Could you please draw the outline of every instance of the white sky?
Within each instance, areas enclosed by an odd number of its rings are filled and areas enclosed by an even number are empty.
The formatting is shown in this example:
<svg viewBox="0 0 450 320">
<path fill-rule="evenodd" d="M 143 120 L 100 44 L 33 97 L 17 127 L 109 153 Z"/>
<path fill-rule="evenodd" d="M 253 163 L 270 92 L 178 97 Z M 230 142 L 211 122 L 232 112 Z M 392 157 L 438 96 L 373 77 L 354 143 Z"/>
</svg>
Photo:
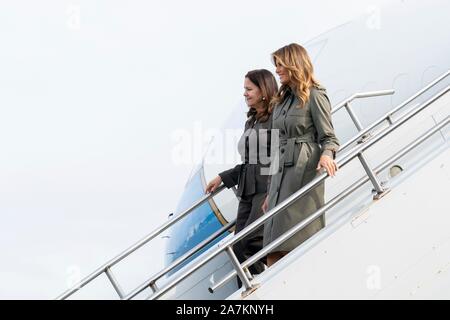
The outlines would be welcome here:
<svg viewBox="0 0 450 320">
<path fill-rule="evenodd" d="M 123 1 L 0 0 L 0 299 L 31 298 L 45 299 L 53 298 L 64 290 L 73 267 L 79 267 L 82 275 L 86 275 L 165 221 L 168 213 L 174 210 L 192 165 L 174 165 L 171 160 L 171 133 L 178 129 L 192 130 L 194 122 L 200 122 L 206 128 L 219 126 L 241 100 L 244 74 L 250 69 L 265 68 L 273 71 L 269 54 L 281 46 L 293 42 L 301 43 L 360 14 L 368 14 L 372 5 L 379 5 L 387 1 L 342 0 L 292 1 Z M 156 265 L 164 261 L 161 241 L 155 248 L 153 258 Z"/>
</svg>

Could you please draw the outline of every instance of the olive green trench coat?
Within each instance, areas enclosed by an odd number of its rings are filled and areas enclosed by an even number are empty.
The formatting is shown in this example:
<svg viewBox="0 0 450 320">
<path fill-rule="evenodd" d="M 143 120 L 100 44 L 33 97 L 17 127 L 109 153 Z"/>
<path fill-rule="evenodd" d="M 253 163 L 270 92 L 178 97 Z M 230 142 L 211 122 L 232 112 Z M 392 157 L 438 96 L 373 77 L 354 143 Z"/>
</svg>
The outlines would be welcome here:
<svg viewBox="0 0 450 320">
<path fill-rule="evenodd" d="M 331 119 L 331 108 L 329 100 L 323 87 L 319 86 L 311 88 L 309 100 L 304 107 L 299 108 L 300 101 L 291 90 L 287 92 L 283 101 L 274 108 L 272 116 L 272 130 L 279 130 L 280 145 L 278 152 L 279 161 L 273 161 L 273 165 L 277 165 L 279 170 L 270 177 L 270 186 L 268 192 L 268 209 L 271 209 L 310 182 L 319 174 L 316 170 L 321 154 L 333 157 L 338 149 L 339 143 L 335 135 Z M 321 184 L 287 208 L 271 218 L 264 224 L 264 247 L 268 244 L 319 209 L 324 203 L 324 185 Z M 276 248 L 271 252 L 280 251 L 290 251 L 324 227 L 325 223 L 324 218 L 315 220 L 305 228 L 297 233 L 291 238 Z"/>
</svg>

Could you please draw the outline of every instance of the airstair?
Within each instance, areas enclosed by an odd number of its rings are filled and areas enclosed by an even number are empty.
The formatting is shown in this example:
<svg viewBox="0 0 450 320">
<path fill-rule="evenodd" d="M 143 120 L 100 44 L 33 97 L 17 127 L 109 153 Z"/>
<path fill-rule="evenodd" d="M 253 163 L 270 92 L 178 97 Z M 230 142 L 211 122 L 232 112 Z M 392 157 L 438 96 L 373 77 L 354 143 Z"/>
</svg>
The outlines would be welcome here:
<svg viewBox="0 0 450 320">
<path fill-rule="evenodd" d="M 334 107 L 332 113 L 345 109 L 358 132 L 341 146 L 336 159 L 337 164 L 342 171 L 347 167 L 358 165 L 362 168 L 363 176 L 351 176 L 353 181 L 341 186 L 320 209 L 243 263 L 239 262 L 233 250 L 233 245 L 262 225 L 265 221 L 278 213 L 323 182 L 330 179 L 325 172 L 269 211 L 263 216 L 236 235 L 231 235 L 193 259 L 197 252 L 205 249 L 234 227 L 235 221 L 229 222 L 193 248 L 172 262 L 162 270 L 154 274 L 133 290 L 125 292 L 113 272 L 113 268 L 129 256 L 168 230 L 200 206 L 226 189 L 222 184 L 213 194 L 204 195 L 188 208 L 100 267 L 56 299 L 67 299 L 102 275 L 106 275 L 111 285 L 115 290 L 119 299 L 133 299 L 146 290 L 150 290 L 147 299 L 164 299 L 175 288 L 197 271 L 221 255 L 226 257 L 232 268 L 227 274 L 211 283 L 203 299 L 239 276 L 244 287 L 229 297 L 236 299 L 257 296 L 265 281 L 274 281 L 275 277 L 270 275 L 281 271 L 283 266 L 293 262 L 296 256 L 290 254 L 256 277 L 249 272 L 250 266 L 317 218 L 333 210 L 359 213 L 350 217 L 345 215 L 327 221 L 327 226 L 294 251 L 303 252 L 312 251 L 324 237 L 330 237 L 343 223 L 347 223 L 356 216 L 360 217 L 366 208 L 375 203 L 382 203 L 396 187 L 395 183 L 388 183 L 384 177 L 387 171 L 392 179 L 401 178 L 405 169 L 398 165 L 399 161 L 412 154 L 419 159 L 439 156 L 449 150 L 450 95 L 449 70 L 424 87 L 402 103 L 365 128 L 352 107 L 352 102 L 358 99 L 374 98 L 394 94 L 394 90 L 390 90 L 356 93 Z M 370 194 L 370 203 L 362 203 L 355 200 L 357 195 Z M 429 143 L 430 139 L 434 139 L 432 150 L 424 147 Z M 429 184 L 423 188 L 432 188 L 433 177 L 429 177 Z M 412 138 L 405 140 L 405 134 Z M 411 129 L 407 124 L 413 124 Z M 379 230 L 381 236 L 384 231 Z M 383 149 L 379 147 L 384 143 Z"/>
</svg>

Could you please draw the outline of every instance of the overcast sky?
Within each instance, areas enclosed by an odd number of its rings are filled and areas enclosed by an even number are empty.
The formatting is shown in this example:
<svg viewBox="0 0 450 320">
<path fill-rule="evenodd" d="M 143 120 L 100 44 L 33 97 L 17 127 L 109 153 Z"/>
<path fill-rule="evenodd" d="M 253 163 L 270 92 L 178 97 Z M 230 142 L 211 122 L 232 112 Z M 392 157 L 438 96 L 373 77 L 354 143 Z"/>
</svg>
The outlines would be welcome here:
<svg viewBox="0 0 450 320">
<path fill-rule="evenodd" d="M 176 166 L 170 157 L 174 142 L 171 136 L 176 129 L 192 131 L 196 122 L 206 128 L 220 127 L 223 121 L 242 100 L 244 74 L 250 69 L 265 68 L 273 71 L 269 53 L 290 42 L 301 43 L 358 15 L 370 15 L 374 7 L 388 1 L 334 0 L 302 1 L 167 1 L 124 1 L 0 0 L 0 299 L 27 298 L 49 299 L 61 293 L 75 273 L 86 275 L 165 221 L 169 212 L 173 211 L 192 167 L 191 163 Z M 162 239 L 153 250 L 154 267 L 163 266 Z"/>
</svg>

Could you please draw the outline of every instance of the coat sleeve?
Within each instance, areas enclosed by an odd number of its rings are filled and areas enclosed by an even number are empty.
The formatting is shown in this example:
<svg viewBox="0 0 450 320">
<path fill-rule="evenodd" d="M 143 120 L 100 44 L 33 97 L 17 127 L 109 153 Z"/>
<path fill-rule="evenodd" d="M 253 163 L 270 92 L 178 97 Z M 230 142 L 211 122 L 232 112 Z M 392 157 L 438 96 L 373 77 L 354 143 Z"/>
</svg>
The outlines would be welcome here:
<svg viewBox="0 0 450 320">
<path fill-rule="evenodd" d="M 322 155 L 328 155 L 334 159 L 337 151 L 339 148 L 339 142 L 335 134 L 334 129 L 332 122 L 331 115 L 331 105 L 329 100 L 325 92 L 321 90 L 312 90 L 310 98 L 312 103 L 310 105 L 313 122 L 318 134 L 318 141 L 322 148 Z"/>
<path fill-rule="evenodd" d="M 224 171 L 220 173 L 219 174 L 224 184 L 227 188 L 231 188 L 236 185 L 238 184 L 239 177 L 241 169 L 241 164 L 239 164 L 234 167 L 234 168 Z"/>
</svg>

